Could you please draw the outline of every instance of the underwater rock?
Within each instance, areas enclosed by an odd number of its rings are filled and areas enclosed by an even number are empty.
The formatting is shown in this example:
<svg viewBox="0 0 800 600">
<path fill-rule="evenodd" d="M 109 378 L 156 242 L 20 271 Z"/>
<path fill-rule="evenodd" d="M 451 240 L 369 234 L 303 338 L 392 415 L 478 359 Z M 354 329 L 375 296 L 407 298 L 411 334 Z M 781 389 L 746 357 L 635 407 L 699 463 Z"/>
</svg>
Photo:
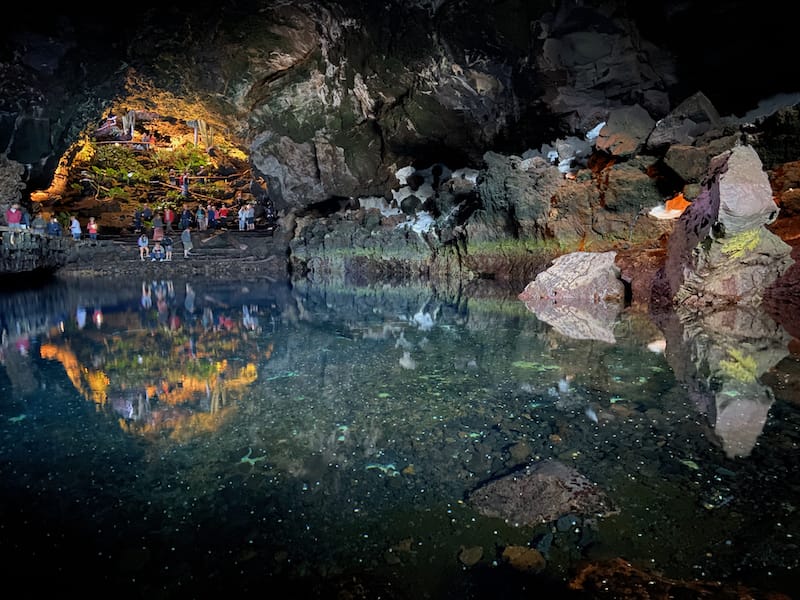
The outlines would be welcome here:
<svg viewBox="0 0 800 600">
<path fill-rule="evenodd" d="M 492 480 L 473 491 L 467 499 L 468 503 L 481 514 L 488 517 L 498 517 L 515 526 L 530 526 L 555 520 L 568 513 L 599 516 L 607 516 L 618 512 L 602 489 L 574 469 L 556 460 L 549 460 L 527 466 L 523 470 Z"/>
</svg>

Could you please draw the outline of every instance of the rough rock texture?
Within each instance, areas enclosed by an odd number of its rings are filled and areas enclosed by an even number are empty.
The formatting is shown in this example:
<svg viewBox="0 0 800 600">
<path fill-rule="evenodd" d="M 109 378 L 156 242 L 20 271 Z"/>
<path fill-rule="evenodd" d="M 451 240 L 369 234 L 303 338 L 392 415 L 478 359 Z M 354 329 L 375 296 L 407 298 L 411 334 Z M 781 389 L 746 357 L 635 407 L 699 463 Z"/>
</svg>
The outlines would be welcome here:
<svg viewBox="0 0 800 600">
<path fill-rule="evenodd" d="M 750 588 L 734 582 L 705 581 L 696 579 L 682 580 L 665 577 L 661 573 L 647 571 L 628 562 L 622 558 L 584 563 L 569 585 L 570 589 L 587 595 L 592 598 L 615 600 L 637 600 L 663 598 L 714 598 L 720 600 L 726 599 L 761 598 L 772 600 L 791 600 L 786 595 Z"/>
<path fill-rule="evenodd" d="M 601 253 L 576 252 L 560 256 L 554 260 L 551 267 L 537 275 L 534 281 L 527 285 L 519 297 L 530 311 L 566 336 L 576 339 L 597 339 L 611 343 L 615 341 L 613 326 L 624 305 L 626 288 L 620 278 L 620 272 L 615 263 L 616 252 Z"/>
<path fill-rule="evenodd" d="M 469 495 L 468 503 L 484 516 L 498 517 L 515 526 L 531 526 L 556 520 L 561 516 L 571 513 L 589 516 L 606 516 L 616 512 L 611 501 L 601 489 L 576 470 L 557 461 L 553 460 L 534 464 L 522 470 L 491 481 L 479 487 Z"/>
<path fill-rule="evenodd" d="M 765 227 L 776 219 L 779 210 L 772 198 L 771 189 L 757 154 L 750 146 L 738 146 L 712 160 L 708 184 L 705 189 L 680 217 L 669 239 L 666 263 L 656 281 L 654 295 L 681 305 L 707 306 L 744 303 L 754 305 L 760 304 L 766 289 L 780 277 L 794 261 L 790 258 L 791 247 Z"/>
<path fill-rule="evenodd" d="M 8 278 L 19 278 L 35 272 L 52 273 L 67 264 L 73 257 L 74 247 L 70 239 L 53 237 L 35 234 L 29 231 L 14 232 L 3 231 L 0 240 L 0 276 Z"/>
<path fill-rule="evenodd" d="M 799 158 L 797 109 L 778 114 L 776 108 L 797 104 L 790 96 L 753 114 L 744 111 L 785 83 L 774 60 L 785 22 L 760 5 L 755 13 L 739 2 L 687 4 L 661 0 L 641 8 L 626 2 L 456 2 L 270 1 L 221 1 L 213 4 L 159 5 L 145 1 L 132 10 L 107 6 L 101 16 L 74 6 L 23 19 L 0 46 L 0 154 L 15 166 L 14 177 L 2 180 L 3 201 L 48 187 L 60 162 L 67 165 L 81 136 L 90 135 L 108 112 L 164 115 L 178 124 L 198 126 L 201 144 L 230 143 L 248 157 L 253 177 L 264 177 L 276 209 L 294 228 L 289 260 L 294 273 L 440 273 L 464 279 L 493 279 L 524 286 L 554 254 L 575 250 L 624 249 L 632 243 L 657 248 L 672 226 L 646 217 L 647 211 L 679 192 L 695 200 L 710 158 L 731 148 L 744 129 L 768 167 Z M 396 173 L 412 165 L 423 180 L 438 167 L 441 173 L 396 202 L 410 222 L 403 226 L 382 215 L 378 230 L 373 219 L 345 213 L 361 198 L 392 198 L 398 191 Z M 770 20 L 771 43 L 768 48 L 750 36 L 727 36 L 734 13 L 752 24 Z M 603 123 L 604 137 L 596 149 L 587 137 Z M 480 173 L 474 180 L 449 176 L 462 168 Z"/>
</svg>

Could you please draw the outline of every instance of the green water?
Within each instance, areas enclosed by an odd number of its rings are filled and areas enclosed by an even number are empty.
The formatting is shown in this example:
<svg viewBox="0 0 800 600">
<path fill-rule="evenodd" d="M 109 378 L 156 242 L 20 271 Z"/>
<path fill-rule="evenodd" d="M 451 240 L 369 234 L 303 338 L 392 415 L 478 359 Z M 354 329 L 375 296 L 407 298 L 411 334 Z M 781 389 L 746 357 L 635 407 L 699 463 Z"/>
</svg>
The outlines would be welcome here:
<svg viewBox="0 0 800 600">
<path fill-rule="evenodd" d="M 715 331 L 666 336 L 648 316 L 624 311 L 612 325 L 614 342 L 571 338 L 538 318 L 513 296 L 443 296 L 428 288 L 324 289 L 253 281 L 232 284 L 167 281 L 61 284 L 2 296 L 4 337 L 0 375 L 0 542 L 6 579 L 33 591 L 50 589 L 135 598 L 272 597 L 282 585 L 298 597 L 437 598 L 622 597 L 612 590 L 578 593 L 566 585 L 585 562 L 620 558 L 659 578 L 735 584 L 791 594 L 798 583 L 800 401 L 790 396 L 799 368 L 783 337 L 771 340 L 778 350 L 756 352 L 753 338 L 740 346 L 746 356 L 715 346 Z M 553 521 L 520 527 L 478 512 L 468 495 L 484 483 L 547 459 L 573 467 L 607 494 L 617 510 L 612 514 L 578 514 L 565 506 Z M 526 572 L 503 558 L 505 548 L 536 548 L 544 559 L 544 568 Z"/>
</svg>

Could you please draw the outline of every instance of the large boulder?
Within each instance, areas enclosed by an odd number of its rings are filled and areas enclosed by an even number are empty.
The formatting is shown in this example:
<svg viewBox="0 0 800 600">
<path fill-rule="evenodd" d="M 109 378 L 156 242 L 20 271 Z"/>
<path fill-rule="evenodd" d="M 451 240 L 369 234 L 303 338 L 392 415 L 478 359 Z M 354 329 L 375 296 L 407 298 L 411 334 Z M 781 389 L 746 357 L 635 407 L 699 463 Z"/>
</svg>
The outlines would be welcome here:
<svg viewBox="0 0 800 600">
<path fill-rule="evenodd" d="M 625 288 L 614 260 L 617 253 L 610 251 L 601 253 L 576 252 L 557 257 L 550 268 L 536 276 L 535 280 L 528 284 L 519 296 L 529 310 L 541 320 L 548 323 L 562 334 L 575 339 L 595 339 L 611 343 L 615 341 L 613 326 L 624 305 Z"/>
<path fill-rule="evenodd" d="M 765 227 L 776 219 L 779 210 L 773 199 L 769 181 L 753 147 L 741 145 L 712 159 L 707 185 L 698 198 L 688 206 L 676 223 L 668 242 L 666 263 L 654 281 L 654 304 L 672 303 L 696 307 L 738 304 L 760 305 L 765 292 L 793 263 L 790 246 Z"/>
</svg>

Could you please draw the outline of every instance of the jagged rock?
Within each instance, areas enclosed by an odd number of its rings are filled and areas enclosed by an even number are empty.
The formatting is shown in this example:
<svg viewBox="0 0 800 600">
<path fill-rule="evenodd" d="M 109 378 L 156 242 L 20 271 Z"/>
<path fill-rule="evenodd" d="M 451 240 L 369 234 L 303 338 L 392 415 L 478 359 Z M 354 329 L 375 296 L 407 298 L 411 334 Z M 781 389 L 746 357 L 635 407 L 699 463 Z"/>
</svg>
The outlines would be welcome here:
<svg viewBox="0 0 800 600">
<path fill-rule="evenodd" d="M 697 138 L 712 128 L 720 125 L 720 116 L 717 110 L 707 96 L 701 92 L 697 92 L 683 101 L 672 111 L 666 116 L 658 121 L 647 139 L 647 149 L 656 150 L 675 144 L 691 146 Z"/>
<path fill-rule="evenodd" d="M 21 276 L 35 272 L 52 273 L 62 267 L 72 258 L 75 249 L 71 239 L 41 235 L 26 230 L 17 232 L 3 231 L 0 240 L 0 277 Z"/>
<path fill-rule="evenodd" d="M 686 305 L 707 306 L 741 303 L 759 305 L 766 289 L 793 264 L 791 247 L 763 226 L 774 221 L 778 213 L 767 178 L 762 169 L 760 160 L 751 146 L 739 146 L 712 160 L 708 182 L 700 196 L 688 206 L 676 223 L 668 242 L 666 263 L 654 281 L 654 303 L 669 302 Z"/>
<path fill-rule="evenodd" d="M 584 302 L 592 303 L 607 302 L 624 302 L 624 285 L 619 276 L 619 270 L 614 262 L 616 252 L 609 251 L 601 253 L 576 252 L 563 255 L 554 259 L 552 266 L 538 275 L 534 281 L 528 284 L 519 297 L 524 301 L 542 299 L 548 299 L 559 303 Z"/>
<path fill-rule="evenodd" d="M 661 88 L 664 81 L 675 81 L 675 71 L 669 57 L 646 41 L 642 52 L 630 52 L 640 41 L 635 40 L 628 23 L 603 10 L 583 5 L 574 6 L 562 4 L 554 14 L 546 14 L 536 24 L 540 48 L 535 55 L 541 79 L 553 78 L 561 83 L 548 86 L 550 90 L 545 100 L 555 113 L 569 116 L 571 124 L 575 130 L 586 132 L 602 121 L 607 120 L 608 110 L 629 104 L 625 99 Z M 655 109 L 664 107 L 662 98 L 650 106 Z M 658 65 L 658 71 L 652 67 Z"/>
<path fill-rule="evenodd" d="M 623 157 L 629 157 L 640 152 L 652 130 L 655 122 L 645 109 L 638 105 L 620 108 L 611 112 L 605 126 L 601 129 L 596 142 L 597 149 L 604 151 L 614 156 Z"/>
<path fill-rule="evenodd" d="M 707 173 L 712 158 L 734 147 L 739 139 L 739 135 L 729 135 L 709 142 L 700 146 L 677 144 L 670 145 L 664 156 L 664 163 L 678 175 L 687 184 L 700 183 Z M 684 186 L 684 196 L 691 199 L 697 196 L 686 193 L 690 186 Z"/>
<path fill-rule="evenodd" d="M 606 516 L 618 512 L 612 502 L 601 488 L 574 469 L 556 460 L 547 460 L 528 466 L 520 471 L 493 480 L 475 489 L 468 497 L 468 503 L 484 516 L 500 518 L 515 526 L 531 526 L 552 521 L 571 513 L 590 516 Z"/>
<path fill-rule="evenodd" d="M 778 218 L 779 209 L 773 199 L 771 186 L 767 175 L 763 169 L 761 159 L 751 146 L 736 146 L 728 153 L 715 158 L 719 166 L 712 164 L 712 169 L 719 169 L 720 174 L 716 183 L 719 187 L 720 205 L 718 218 L 726 236 L 734 235 L 772 223 Z"/>
</svg>

